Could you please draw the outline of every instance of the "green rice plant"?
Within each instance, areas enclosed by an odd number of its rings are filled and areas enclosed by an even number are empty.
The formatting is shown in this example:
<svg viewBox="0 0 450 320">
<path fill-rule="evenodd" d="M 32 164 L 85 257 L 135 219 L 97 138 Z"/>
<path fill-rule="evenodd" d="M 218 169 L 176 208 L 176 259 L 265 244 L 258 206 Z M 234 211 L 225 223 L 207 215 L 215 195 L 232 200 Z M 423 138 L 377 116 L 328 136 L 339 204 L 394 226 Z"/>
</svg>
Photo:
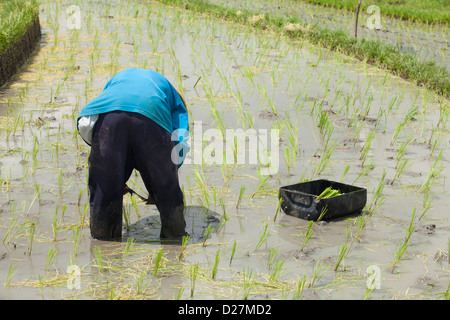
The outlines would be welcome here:
<svg viewBox="0 0 450 320">
<path fill-rule="evenodd" d="M 284 261 L 284 260 L 277 259 L 272 269 L 270 274 L 269 279 L 270 282 L 274 282 L 278 280 L 280 277 L 284 268 L 283 269 Z"/>
<path fill-rule="evenodd" d="M 371 160 L 370 164 L 366 165 L 363 169 L 355 179 L 353 182 L 354 185 L 358 179 L 366 175 L 375 168 L 374 164 L 374 160 L 372 158 L 372 162 Z"/>
<path fill-rule="evenodd" d="M 395 259 L 392 266 L 391 273 L 393 273 L 396 266 L 400 261 L 407 249 L 408 248 L 411 236 L 415 229 L 414 222 L 415 217 L 416 213 L 416 208 L 414 208 L 411 217 L 409 224 L 406 230 L 406 234 L 404 239 L 403 242 L 398 245 L 396 251 L 395 255 Z"/>
<path fill-rule="evenodd" d="M 188 243 L 190 239 L 190 236 L 183 236 L 182 239 L 182 244 L 179 256 L 178 255 L 178 260 L 181 261 L 182 257 L 183 259 L 184 253 L 185 251 Z"/>
<path fill-rule="evenodd" d="M 96 267 L 102 272 L 105 270 L 104 268 L 102 254 L 101 246 L 98 246 L 93 248 L 93 251 L 96 263 Z"/>
<path fill-rule="evenodd" d="M 7 288 L 10 287 L 12 276 L 14 272 L 15 268 L 12 264 L 11 262 L 8 270 L 8 271 L 6 280 L 4 285 L 6 289 Z"/>
<path fill-rule="evenodd" d="M 376 208 L 377 207 L 384 201 L 384 197 L 382 194 L 382 192 L 384 188 L 385 182 L 384 182 L 386 175 L 386 170 L 383 169 L 383 172 L 381 178 L 377 187 L 374 193 L 374 195 L 369 206 L 367 211 L 369 216 L 373 213 Z"/>
<path fill-rule="evenodd" d="M 191 266 L 190 276 L 191 288 L 190 293 L 191 299 L 194 295 L 195 285 L 198 274 L 198 270 L 199 264 L 198 262 L 193 266 Z"/>
<path fill-rule="evenodd" d="M 412 121 L 419 111 L 419 109 L 416 105 L 412 105 L 408 110 L 404 118 L 399 123 L 396 128 L 395 132 L 391 140 L 391 144 L 392 146 L 395 142 L 399 134 L 402 129 L 408 122 Z"/>
<path fill-rule="evenodd" d="M 403 159 L 405 160 L 400 160 L 398 164 L 396 166 L 396 171 L 392 179 L 391 180 L 390 184 L 392 185 L 396 179 L 398 179 L 405 169 L 408 164 L 408 159 Z"/>
<path fill-rule="evenodd" d="M 344 182 L 343 181 L 350 168 L 350 166 L 351 165 L 347 164 L 341 177 L 340 182 Z"/>
<path fill-rule="evenodd" d="M 23 233 L 27 231 L 27 227 L 31 222 L 31 220 L 26 221 L 20 224 L 18 223 L 18 219 L 15 215 L 15 205 L 13 205 L 10 216 L 10 222 L 4 236 L 2 241 L 4 245 L 9 243 L 16 238 L 23 235 Z"/>
<path fill-rule="evenodd" d="M 232 261 L 234 257 L 237 245 L 236 239 L 235 241 L 234 239 L 232 250 L 230 257 L 229 264 L 231 266 Z"/>
<path fill-rule="evenodd" d="M 127 242 L 124 249 L 123 253 L 124 255 L 128 255 L 128 254 L 131 250 L 135 243 L 135 239 L 131 237 L 129 238 L 127 238 Z"/>
<path fill-rule="evenodd" d="M 216 252 L 214 263 L 212 270 L 211 277 L 214 281 L 215 277 L 216 279 L 217 271 L 220 259 L 220 247 Z"/>
<path fill-rule="evenodd" d="M 375 132 L 371 130 L 363 146 L 360 151 L 361 152 L 360 159 L 361 161 L 362 159 L 361 167 L 364 167 L 365 162 L 367 158 L 367 156 L 371 148 L 371 145 L 373 140 L 375 136 Z"/>
<path fill-rule="evenodd" d="M 430 194 L 429 188 L 423 192 L 425 194 L 423 195 L 422 208 L 423 209 L 422 213 L 418 219 L 420 220 L 432 206 L 432 202 L 433 200 Z"/>
<path fill-rule="evenodd" d="M 238 199 L 236 206 L 236 208 L 237 210 L 241 202 L 244 195 L 244 193 L 247 188 L 245 185 L 241 185 Z"/>
<path fill-rule="evenodd" d="M 348 243 L 350 230 L 347 227 L 346 231 L 346 235 L 344 243 L 342 245 L 338 245 L 338 256 L 336 262 L 334 266 L 334 271 L 337 271 L 339 267 L 343 261 L 348 255 L 349 251 L 350 253 L 351 247 Z"/>
<path fill-rule="evenodd" d="M 226 208 L 225 204 L 224 199 L 223 197 L 220 197 L 219 200 L 220 207 L 222 208 L 223 216 L 226 220 L 227 219 Z"/>
<path fill-rule="evenodd" d="M 153 270 L 153 276 L 156 277 L 161 264 L 161 262 L 164 252 L 162 247 L 158 252 L 156 256 L 155 262 Z"/>
<path fill-rule="evenodd" d="M 295 158 L 295 149 L 294 151 L 290 148 L 289 147 L 285 147 L 284 153 L 284 157 L 286 164 L 287 168 L 287 172 L 288 176 L 290 176 L 290 172 L 292 167 L 294 166 Z"/>
<path fill-rule="evenodd" d="M 49 267 L 53 264 L 56 258 L 57 252 L 57 250 L 51 247 L 50 246 L 46 259 L 46 261 L 44 270 L 47 271 Z"/>
<path fill-rule="evenodd" d="M 312 227 L 314 223 L 314 221 L 310 220 L 312 221 L 309 221 L 305 232 L 303 237 L 303 241 L 301 247 L 300 246 L 300 251 L 303 251 L 304 248 L 312 236 L 314 232 L 313 233 Z"/>
<path fill-rule="evenodd" d="M 321 158 L 320 162 L 314 170 L 313 176 L 318 175 L 320 175 L 326 168 L 328 164 L 332 154 L 333 153 L 335 148 L 336 148 L 336 144 L 333 145 L 325 149 L 323 156 Z"/>
<path fill-rule="evenodd" d="M 322 262 L 320 256 L 318 260 L 317 260 L 313 269 L 313 272 L 310 279 L 308 286 L 308 288 L 314 288 L 316 284 L 321 278 L 325 272 L 330 268 L 328 267 L 324 268 L 324 266 Z"/>
<path fill-rule="evenodd" d="M 252 198 L 254 198 L 258 193 L 262 192 L 262 191 L 266 185 L 268 180 L 269 180 L 270 176 L 266 176 L 264 177 L 260 177 L 260 183 L 254 192 L 253 191 Z"/>
<path fill-rule="evenodd" d="M 434 162 L 432 166 L 431 166 L 427 176 L 420 186 L 419 189 L 420 193 L 430 189 L 432 184 L 444 168 L 442 161 L 442 157 L 443 157 L 442 150 Z M 440 164 L 438 163 L 441 162 Z"/>
<path fill-rule="evenodd" d="M 253 269 L 252 271 L 249 267 L 247 267 L 247 271 L 245 267 L 244 267 L 243 266 L 242 277 L 243 283 L 242 288 L 243 286 L 243 295 L 242 299 L 245 300 L 247 300 L 251 290 L 254 284 L 254 280 L 255 276 L 253 273 Z"/>
<path fill-rule="evenodd" d="M 53 237 L 53 241 L 56 242 L 57 240 L 57 235 L 59 231 L 58 219 L 58 215 L 59 205 L 57 204 L 55 208 L 55 211 L 53 216 L 52 217 L 52 225 Z"/>
<path fill-rule="evenodd" d="M 255 251 L 259 249 L 260 247 L 265 241 L 270 234 L 271 233 L 267 231 L 268 225 L 268 223 L 266 223 L 264 227 L 264 230 L 259 239 L 254 250 Z"/>
<path fill-rule="evenodd" d="M 147 273 L 146 271 L 142 271 L 141 273 L 140 271 L 140 276 L 133 276 L 135 277 L 136 291 L 136 295 L 138 295 L 143 294 L 149 282 L 149 279 L 147 279 Z"/>
<path fill-rule="evenodd" d="M 80 242 L 81 231 L 81 227 L 79 226 L 75 226 L 72 230 L 73 253 L 74 258 L 77 254 L 78 246 Z"/>
<path fill-rule="evenodd" d="M 300 277 L 297 278 L 297 285 L 294 293 L 292 299 L 298 300 L 300 299 L 302 294 L 305 287 L 306 281 L 306 276 L 305 274 L 302 278 Z"/>
<path fill-rule="evenodd" d="M 275 214 L 274 219 L 273 221 L 275 222 L 277 218 L 279 213 L 281 210 L 281 203 L 284 201 L 282 200 L 284 199 L 280 198 L 279 197 L 278 202 Z"/>
<path fill-rule="evenodd" d="M 356 239 L 359 241 L 361 241 L 362 237 L 362 232 L 367 222 L 366 217 L 367 211 L 364 209 L 363 208 L 362 214 L 358 217 L 356 222 L 357 226 L 357 230 L 355 235 L 355 239 Z"/>
<path fill-rule="evenodd" d="M 268 269 L 270 270 L 274 264 L 277 259 L 278 256 L 280 252 L 281 251 L 277 248 L 271 248 L 269 249 L 268 262 Z"/>
<path fill-rule="evenodd" d="M 30 255 L 33 247 L 34 238 L 35 236 L 35 232 L 36 226 L 34 222 L 30 222 L 32 223 L 29 223 L 29 227 L 27 231 L 28 241 L 28 255 Z"/>
<path fill-rule="evenodd" d="M 216 229 L 210 224 L 208 224 L 208 225 L 204 232 L 203 236 L 203 240 L 202 245 L 203 247 L 206 246 L 206 242 L 207 240 L 214 231 Z"/>
<path fill-rule="evenodd" d="M 319 201 L 322 199 L 329 198 L 341 195 L 342 193 L 337 189 L 335 189 L 331 186 L 326 188 L 316 197 L 317 201 Z"/>
</svg>

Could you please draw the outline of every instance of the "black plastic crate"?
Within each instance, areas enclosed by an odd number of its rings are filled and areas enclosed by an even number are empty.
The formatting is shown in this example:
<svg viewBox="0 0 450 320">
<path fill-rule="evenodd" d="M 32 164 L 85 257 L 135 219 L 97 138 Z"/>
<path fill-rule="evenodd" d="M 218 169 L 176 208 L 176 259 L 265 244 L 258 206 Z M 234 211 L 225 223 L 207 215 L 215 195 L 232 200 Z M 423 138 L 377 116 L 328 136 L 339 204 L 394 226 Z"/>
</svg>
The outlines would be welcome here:
<svg viewBox="0 0 450 320">
<path fill-rule="evenodd" d="M 281 187 L 279 190 L 279 196 L 282 200 L 281 207 L 284 212 L 289 215 L 304 219 L 317 221 L 323 210 L 327 209 L 321 220 L 330 220 L 336 218 L 358 213 L 365 207 L 367 199 L 367 190 L 364 188 L 333 181 L 322 179 Z M 340 191 L 341 195 L 329 198 L 323 198 L 317 201 L 317 197 L 329 186 Z"/>
</svg>

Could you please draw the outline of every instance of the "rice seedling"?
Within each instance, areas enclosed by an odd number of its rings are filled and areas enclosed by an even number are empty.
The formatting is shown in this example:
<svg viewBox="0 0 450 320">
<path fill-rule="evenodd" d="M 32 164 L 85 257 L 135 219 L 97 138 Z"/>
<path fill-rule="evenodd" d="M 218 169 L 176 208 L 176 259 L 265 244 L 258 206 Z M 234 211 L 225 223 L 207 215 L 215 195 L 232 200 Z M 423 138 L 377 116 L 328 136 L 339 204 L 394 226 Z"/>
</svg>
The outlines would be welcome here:
<svg viewBox="0 0 450 320">
<path fill-rule="evenodd" d="M 294 293 L 292 299 L 298 300 L 301 298 L 303 291 L 305 287 L 306 281 L 306 276 L 305 274 L 302 278 L 300 277 L 297 278 L 297 285 Z"/>
<path fill-rule="evenodd" d="M 53 237 L 53 241 L 56 242 L 57 240 L 57 235 L 59 231 L 58 219 L 58 215 L 59 205 L 57 204 L 55 208 L 55 211 L 53 216 L 52 217 L 52 225 Z"/>
<path fill-rule="evenodd" d="M 14 272 L 15 268 L 11 262 L 10 264 L 7 275 L 6 280 L 4 285 L 5 287 L 6 288 L 10 287 L 12 276 Z"/>
<path fill-rule="evenodd" d="M 153 276 L 156 277 L 158 273 L 158 271 L 160 267 L 162 258 L 164 253 L 162 247 L 158 252 L 156 256 L 155 262 L 153 270 Z"/>
<path fill-rule="evenodd" d="M 305 232 L 303 237 L 303 241 L 301 247 L 300 246 L 300 251 L 303 251 L 304 248 L 312 236 L 314 232 L 313 233 L 312 227 L 314 223 L 314 221 L 310 220 L 312 221 L 309 221 Z"/>
<path fill-rule="evenodd" d="M 188 243 L 190 239 L 190 236 L 183 236 L 182 239 L 182 244 L 179 256 L 178 255 L 178 260 L 181 261 L 182 257 L 183 259 L 184 253 L 185 251 Z"/>
<path fill-rule="evenodd" d="M 394 134 L 391 140 L 391 144 L 392 146 L 395 142 L 400 132 L 407 123 L 415 119 L 413 118 L 418 114 L 419 110 L 417 106 L 416 105 L 412 105 L 408 110 L 405 116 L 402 120 L 397 126 Z"/>
<path fill-rule="evenodd" d="M 137 295 L 143 294 L 149 282 L 149 279 L 147 279 L 147 274 L 144 270 L 144 272 L 141 272 L 139 276 L 135 276 L 136 294 Z"/>
<path fill-rule="evenodd" d="M 242 299 L 245 300 L 247 300 L 251 290 L 254 284 L 254 279 L 255 275 L 253 274 L 253 270 L 251 270 L 248 266 L 246 271 L 245 267 L 244 266 L 243 268 L 242 275 L 242 279 L 243 283 L 242 285 L 243 291 L 243 295 Z"/>
<path fill-rule="evenodd" d="M 382 176 L 374 193 L 374 195 L 369 206 L 368 207 L 367 211 L 369 216 L 373 213 L 376 208 L 377 207 L 384 201 L 384 197 L 382 194 L 383 189 L 385 184 L 386 170 L 383 170 Z"/>
<path fill-rule="evenodd" d="M 31 222 L 27 231 L 28 241 L 28 255 L 31 255 L 31 251 L 32 251 L 35 234 L 36 228 L 36 226 L 34 222 Z"/>
<path fill-rule="evenodd" d="M 331 186 L 326 188 L 316 197 L 317 201 L 321 201 L 319 200 L 324 199 L 338 196 L 342 194 L 338 189 L 335 189 Z"/>
<path fill-rule="evenodd" d="M 51 247 L 50 246 L 46 259 L 46 261 L 44 270 L 47 271 L 49 267 L 53 264 L 56 258 L 57 252 L 57 250 Z"/>
<path fill-rule="evenodd" d="M 232 261 L 233 260 L 236 250 L 237 244 L 236 240 L 234 240 L 232 250 L 230 257 L 229 264 L 231 267 Z"/>
<path fill-rule="evenodd" d="M 190 293 L 190 294 L 191 299 L 194 295 L 195 286 L 196 280 L 197 280 L 199 263 L 197 262 L 193 265 L 195 266 L 191 266 L 190 275 L 191 288 Z"/>
<path fill-rule="evenodd" d="M 329 268 L 329 266 L 325 268 L 324 269 L 323 261 L 322 263 L 320 256 L 317 260 L 313 269 L 313 272 L 310 278 L 309 285 L 308 283 L 308 288 L 314 288 L 317 283 L 322 277 L 324 274 Z"/>
<path fill-rule="evenodd" d="M 140 215 L 138 205 L 136 200 L 136 196 L 133 194 L 130 198 L 130 199 L 132 203 L 133 208 L 134 208 L 138 219 L 140 219 Z"/>
<path fill-rule="evenodd" d="M 96 267 L 97 267 L 99 271 L 103 272 L 105 269 L 103 263 L 102 253 L 101 246 L 96 246 L 98 247 L 93 248 L 94 258 L 95 256 Z"/>
<path fill-rule="evenodd" d="M 279 197 L 277 207 L 275 213 L 275 215 L 273 221 L 276 222 L 278 215 L 281 210 L 281 204 L 283 200 L 284 199 L 280 198 Z"/>
<path fill-rule="evenodd" d="M 207 240 L 214 231 L 215 229 L 210 223 L 205 230 L 203 234 L 203 240 L 202 245 L 203 247 L 206 246 L 206 242 Z"/>
<path fill-rule="evenodd" d="M 272 282 L 278 281 L 282 273 L 284 268 L 283 269 L 284 262 L 283 260 L 277 259 L 273 267 L 272 268 L 269 278 L 269 281 Z"/>
<path fill-rule="evenodd" d="M 211 274 L 211 278 L 214 280 L 216 278 L 217 272 L 218 267 L 220 259 L 220 247 L 216 252 L 214 263 Z"/>
<path fill-rule="evenodd" d="M 265 223 L 265 224 L 263 232 L 260 237 L 257 244 L 256 245 L 254 251 L 258 250 L 262 244 L 266 241 L 267 237 L 271 234 L 269 233 L 271 232 L 267 231 L 268 225 L 268 223 Z"/>
<path fill-rule="evenodd" d="M 442 156 L 443 158 L 442 150 L 436 159 L 433 163 L 433 165 L 431 166 L 427 176 L 420 186 L 419 191 L 423 192 L 430 189 L 432 184 L 436 178 L 437 178 L 444 168 L 442 161 Z"/>
<path fill-rule="evenodd" d="M 395 259 L 394 261 L 391 269 L 391 273 L 393 273 L 396 266 L 400 261 L 409 245 L 411 236 L 415 229 L 414 222 L 415 217 L 416 213 L 416 208 L 414 208 L 411 217 L 409 224 L 406 230 L 406 234 L 404 239 L 403 242 L 398 245 L 395 254 Z"/>
<path fill-rule="evenodd" d="M 26 229 L 29 224 L 31 224 L 31 221 L 29 220 L 19 224 L 18 219 L 15 215 L 15 204 L 13 204 L 13 205 L 10 216 L 10 220 L 9 225 L 4 235 L 2 242 L 4 245 L 8 244 L 13 240 L 18 237 L 22 236 L 25 231 L 26 233 Z"/>
<path fill-rule="evenodd" d="M 432 205 L 433 200 L 431 195 L 429 189 L 428 189 L 423 192 L 423 194 L 422 209 L 423 209 L 422 213 L 419 217 L 418 219 L 421 220 L 421 219 L 431 207 Z"/>
<path fill-rule="evenodd" d="M 375 132 L 371 130 L 363 146 L 360 151 L 361 153 L 360 160 L 362 160 L 361 167 L 364 167 L 365 162 L 367 158 L 367 156 L 371 148 L 371 145 L 373 140 L 375 136 Z"/>
<path fill-rule="evenodd" d="M 237 210 L 241 202 L 244 195 L 244 193 L 247 188 L 245 185 L 241 185 L 238 199 L 236 206 L 236 208 Z"/>
<path fill-rule="evenodd" d="M 342 245 L 338 245 L 338 256 L 333 270 L 336 272 L 343 261 L 348 255 L 349 251 L 350 253 L 351 247 L 348 243 L 350 230 L 347 227 L 346 231 L 346 235 L 344 243 Z"/>
</svg>

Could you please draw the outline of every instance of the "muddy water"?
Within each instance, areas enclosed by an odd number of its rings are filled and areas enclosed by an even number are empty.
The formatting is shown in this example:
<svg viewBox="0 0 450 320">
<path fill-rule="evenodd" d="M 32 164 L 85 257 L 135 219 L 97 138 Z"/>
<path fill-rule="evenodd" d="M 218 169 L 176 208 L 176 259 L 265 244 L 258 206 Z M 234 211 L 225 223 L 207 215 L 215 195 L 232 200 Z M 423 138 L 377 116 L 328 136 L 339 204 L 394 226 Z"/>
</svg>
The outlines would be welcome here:
<svg viewBox="0 0 450 320">
<path fill-rule="evenodd" d="M 258 298 L 293 299 L 299 279 L 306 278 L 302 299 L 362 299 L 367 291 L 368 267 L 378 266 L 381 286 L 369 295 L 373 299 L 410 298 L 438 299 L 448 286 L 448 238 L 450 227 L 447 211 L 449 190 L 446 180 L 449 170 L 448 102 L 406 82 L 337 54 L 302 43 L 294 43 L 276 35 L 221 22 L 153 2 L 123 1 L 100 2 L 42 1 L 40 12 L 44 36 L 39 52 L 9 85 L 1 90 L 0 102 L 6 108 L 1 124 L 1 179 L 0 235 L 4 241 L 0 249 L 0 298 L 58 299 L 63 298 L 88 299 L 151 299 Z M 81 107 L 97 95 L 114 72 L 130 66 L 152 68 L 164 74 L 184 93 L 193 121 L 200 121 L 203 143 L 192 138 L 193 149 L 201 152 L 204 160 L 211 142 L 204 134 L 220 127 L 221 121 L 227 129 L 279 130 L 279 171 L 267 180 L 256 171 L 265 167 L 247 161 L 243 164 L 213 164 L 198 160 L 193 152 L 180 171 L 180 180 L 186 199 L 186 217 L 191 239 L 186 247 L 161 243 L 159 239 L 159 218 L 156 208 L 125 198 L 124 241 L 111 243 L 92 240 L 88 226 L 87 157 L 89 149 L 76 134 L 75 120 Z M 366 187 L 370 206 L 384 170 L 387 174 L 382 182 L 384 198 L 367 219 L 361 234 L 356 234 L 361 215 L 313 224 L 313 233 L 303 250 L 299 251 L 308 222 L 277 212 L 277 193 L 280 186 L 318 178 L 326 178 Z M 392 271 L 397 245 L 403 241 L 414 208 L 416 208 L 415 229 L 405 254 Z M 72 4 L 80 6 L 80 30 L 68 30 L 66 9 Z M 408 159 L 408 166 L 394 182 L 396 158 L 402 143 L 406 145 L 403 159 Z M 338 269 L 334 271 L 339 246 L 344 243 L 347 228 L 351 250 Z M 294 147 L 297 157 L 288 171 L 285 159 L 285 148 L 293 149 L 289 139 L 299 138 Z M 328 141 L 318 126 L 322 114 L 327 114 L 333 131 Z M 412 105 L 419 111 L 401 128 L 396 139 L 391 139 Z M 421 189 L 435 161 L 442 168 L 425 188 Z M 128 184 L 139 193 L 146 194 L 137 173 Z M 374 136 L 362 167 L 361 151 L 372 131 Z M 157 278 L 153 276 L 156 255 L 162 249 L 164 254 Z M 193 269 L 198 262 L 199 271 L 192 297 Z M 68 266 L 78 266 L 79 276 L 68 275 Z M 276 275 L 274 266 L 277 261 L 283 266 L 282 273 Z M 314 282 L 314 272 L 320 264 L 324 267 Z M 248 156 L 256 145 L 242 147 Z M 216 260 L 217 274 L 213 280 L 211 273 Z M 241 185 L 246 187 L 238 207 Z M 138 287 L 140 278 L 147 286 Z M 213 232 L 207 236 L 208 225 Z"/>
<path fill-rule="evenodd" d="M 448 69 L 450 62 L 450 43 L 449 45 L 450 35 L 448 25 L 429 25 L 385 17 L 381 11 L 379 22 L 380 26 L 376 28 L 371 27 L 374 23 L 372 19 L 374 12 L 366 12 L 362 10 L 360 14 L 358 33 L 358 37 L 363 37 L 374 40 L 379 40 L 397 47 L 403 52 L 411 53 L 427 60 L 435 61 L 439 65 Z M 289 17 L 295 17 L 299 18 L 307 24 L 313 25 L 316 24 L 334 30 L 342 30 L 350 36 L 354 36 L 354 27 L 355 13 L 343 10 L 338 10 L 331 8 L 319 7 L 300 1 L 287 0 L 281 4 L 277 2 L 263 0 L 261 1 L 234 1 L 210 0 L 209 2 L 231 7 L 250 10 L 261 13 L 269 13 L 276 16 Z"/>
</svg>

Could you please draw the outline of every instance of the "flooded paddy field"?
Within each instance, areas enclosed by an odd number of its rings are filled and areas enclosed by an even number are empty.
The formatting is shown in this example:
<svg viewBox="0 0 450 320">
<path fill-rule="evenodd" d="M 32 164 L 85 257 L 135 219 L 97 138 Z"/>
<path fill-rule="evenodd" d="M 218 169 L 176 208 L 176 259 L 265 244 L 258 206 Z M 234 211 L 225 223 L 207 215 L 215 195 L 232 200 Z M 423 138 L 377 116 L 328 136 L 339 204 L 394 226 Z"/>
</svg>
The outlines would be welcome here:
<svg viewBox="0 0 450 320">
<path fill-rule="evenodd" d="M 380 11 L 378 20 L 378 12 L 370 10 L 361 10 L 358 27 L 358 37 L 381 41 L 399 48 L 401 52 L 407 52 L 426 60 L 435 61 L 438 65 L 448 69 L 450 65 L 450 31 L 447 23 L 428 24 L 392 18 Z M 350 36 L 354 36 L 355 13 L 347 10 L 338 10 L 334 8 L 321 7 L 301 1 L 291 0 L 285 1 L 281 4 L 277 2 L 268 0 L 248 1 L 236 1 L 210 0 L 209 2 L 223 6 L 256 12 L 263 14 L 267 13 L 275 16 L 279 16 L 288 18 L 293 17 L 299 18 L 308 25 L 316 25 L 333 30 L 342 30 Z"/>
<path fill-rule="evenodd" d="M 151 1 L 42 1 L 40 11 L 43 40 L 37 53 L 13 80 L 0 91 L 1 130 L 0 259 L 0 299 L 440 299 L 448 297 L 450 278 L 449 268 L 450 222 L 448 213 L 450 141 L 448 122 L 450 106 L 447 100 L 401 79 L 342 55 L 270 32 L 222 21 Z M 180 245 L 164 244 L 159 239 L 159 216 L 155 207 L 146 205 L 136 197 L 125 196 L 123 242 L 94 241 L 90 235 L 87 178 L 87 157 L 90 149 L 77 134 L 76 119 L 82 107 L 99 94 L 110 77 L 122 69 L 133 66 L 152 69 L 164 74 L 185 96 L 191 120 L 191 152 L 179 172 L 186 203 L 186 220 L 191 239 Z M 279 207 L 278 190 L 282 186 L 316 179 L 329 179 L 367 188 L 367 204 L 363 212 L 339 220 L 310 222 L 284 214 Z M 221 150 L 227 130 L 252 132 L 267 143 L 267 150 L 261 150 L 260 143 L 230 144 L 231 150 Z M 128 185 L 142 195 L 147 194 L 138 174 L 133 174 Z M 79 9 L 79 29 L 73 15 L 73 4 Z M 244 161 L 238 162 L 240 151 L 245 155 Z"/>
</svg>

